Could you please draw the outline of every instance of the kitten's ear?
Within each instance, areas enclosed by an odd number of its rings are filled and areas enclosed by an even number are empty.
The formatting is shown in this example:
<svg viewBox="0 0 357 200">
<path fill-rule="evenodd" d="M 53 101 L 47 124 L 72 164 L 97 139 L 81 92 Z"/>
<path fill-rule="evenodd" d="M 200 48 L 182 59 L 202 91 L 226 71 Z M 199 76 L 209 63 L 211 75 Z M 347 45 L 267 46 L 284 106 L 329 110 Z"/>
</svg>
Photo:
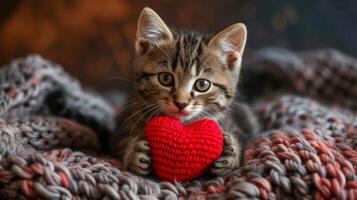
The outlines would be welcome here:
<svg viewBox="0 0 357 200">
<path fill-rule="evenodd" d="M 171 40 L 173 39 L 172 33 L 163 21 L 156 12 L 155 12 L 151 9 L 147 7 L 145 7 L 142 11 L 139 18 L 137 28 L 136 39 L 135 46 L 137 55 L 138 54 L 142 54 L 146 52 L 150 46 L 151 45 L 155 45 L 159 44 L 164 41 Z"/>
<path fill-rule="evenodd" d="M 217 49 L 224 62 L 225 62 L 230 69 L 239 72 L 243 53 L 245 47 L 247 32 L 245 25 L 241 23 L 237 23 L 230 26 L 221 32 L 217 34 L 209 41 L 209 45 Z"/>
</svg>

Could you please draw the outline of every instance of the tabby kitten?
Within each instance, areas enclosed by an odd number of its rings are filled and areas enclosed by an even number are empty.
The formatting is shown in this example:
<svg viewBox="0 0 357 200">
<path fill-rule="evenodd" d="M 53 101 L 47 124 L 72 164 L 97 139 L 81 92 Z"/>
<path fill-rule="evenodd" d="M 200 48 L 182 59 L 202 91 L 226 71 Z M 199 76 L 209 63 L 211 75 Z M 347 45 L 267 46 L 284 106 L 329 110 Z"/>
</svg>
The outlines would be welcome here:
<svg viewBox="0 0 357 200">
<path fill-rule="evenodd" d="M 144 8 L 139 18 L 138 23 L 135 48 L 136 52 L 136 59 L 134 71 L 136 83 L 130 103 L 118 116 L 118 131 L 111 139 L 111 149 L 114 154 L 119 157 L 123 168 L 141 175 L 148 175 L 151 170 L 150 145 L 144 139 L 143 129 L 150 118 L 157 115 L 167 115 L 175 117 L 185 123 L 189 123 L 200 118 L 209 118 L 219 122 L 224 133 L 224 150 L 222 156 L 212 164 L 210 171 L 212 175 L 223 175 L 239 165 L 240 155 L 240 144 L 234 132 L 236 123 L 232 123 L 230 112 L 235 95 L 240 72 L 241 61 L 246 41 L 246 28 L 244 24 L 238 23 L 230 26 L 213 37 L 208 37 L 195 33 L 175 32 L 169 29 L 157 14 L 149 8 Z"/>
</svg>

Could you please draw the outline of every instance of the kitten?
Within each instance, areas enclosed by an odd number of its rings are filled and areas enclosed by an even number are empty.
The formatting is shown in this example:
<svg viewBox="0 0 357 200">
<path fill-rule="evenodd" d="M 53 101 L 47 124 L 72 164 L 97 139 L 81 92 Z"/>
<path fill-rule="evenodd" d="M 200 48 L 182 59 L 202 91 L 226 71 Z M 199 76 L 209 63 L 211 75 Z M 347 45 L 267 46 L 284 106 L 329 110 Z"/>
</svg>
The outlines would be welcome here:
<svg viewBox="0 0 357 200">
<path fill-rule="evenodd" d="M 111 139 L 111 151 L 121 159 L 122 168 L 141 175 L 148 175 L 151 170 L 150 145 L 144 139 L 143 129 L 150 118 L 154 116 L 163 114 L 175 117 L 185 123 L 189 123 L 200 118 L 209 118 L 219 122 L 224 133 L 224 150 L 222 156 L 212 164 L 210 171 L 212 175 L 223 175 L 235 168 L 239 165 L 240 157 L 240 144 L 234 132 L 237 123 L 232 121 L 230 111 L 235 104 L 231 104 L 236 94 L 236 89 L 239 78 L 241 62 L 246 40 L 246 28 L 244 24 L 238 23 L 230 26 L 213 37 L 208 37 L 195 33 L 175 32 L 169 29 L 157 14 L 149 8 L 144 8 L 139 18 L 138 23 L 135 48 L 136 52 L 136 59 L 134 71 L 136 83 L 130 103 L 118 116 L 118 131 Z M 242 113 L 248 109 L 239 109 Z"/>
</svg>

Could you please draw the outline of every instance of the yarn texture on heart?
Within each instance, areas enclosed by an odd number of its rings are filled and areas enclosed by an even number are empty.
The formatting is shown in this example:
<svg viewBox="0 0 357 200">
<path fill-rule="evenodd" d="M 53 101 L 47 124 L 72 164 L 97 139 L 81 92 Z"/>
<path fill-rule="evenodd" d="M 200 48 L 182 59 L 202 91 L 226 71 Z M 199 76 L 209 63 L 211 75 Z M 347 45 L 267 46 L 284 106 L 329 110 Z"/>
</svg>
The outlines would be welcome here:
<svg viewBox="0 0 357 200">
<path fill-rule="evenodd" d="M 151 155 L 153 168 L 157 176 L 162 179 L 168 181 L 186 181 L 191 180 L 205 173 L 214 160 L 219 158 L 222 153 L 223 145 L 223 135 L 220 126 L 215 121 L 208 119 L 199 120 L 188 125 L 185 125 L 175 118 L 166 116 L 159 116 L 150 120 L 145 128 L 145 139 L 150 143 L 151 151 Z"/>
</svg>

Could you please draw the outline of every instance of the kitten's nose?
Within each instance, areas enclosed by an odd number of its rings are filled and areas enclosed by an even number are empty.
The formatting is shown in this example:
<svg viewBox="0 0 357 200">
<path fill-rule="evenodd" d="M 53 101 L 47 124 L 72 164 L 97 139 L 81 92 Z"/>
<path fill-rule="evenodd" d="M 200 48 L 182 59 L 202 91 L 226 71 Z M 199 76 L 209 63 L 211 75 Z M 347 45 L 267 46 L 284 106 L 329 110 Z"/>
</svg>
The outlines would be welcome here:
<svg viewBox="0 0 357 200">
<path fill-rule="evenodd" d="M 174 102 L 174 103 L 179 110 L 182 110 L 189 104 L 185 103 Z"/>
</svg>

